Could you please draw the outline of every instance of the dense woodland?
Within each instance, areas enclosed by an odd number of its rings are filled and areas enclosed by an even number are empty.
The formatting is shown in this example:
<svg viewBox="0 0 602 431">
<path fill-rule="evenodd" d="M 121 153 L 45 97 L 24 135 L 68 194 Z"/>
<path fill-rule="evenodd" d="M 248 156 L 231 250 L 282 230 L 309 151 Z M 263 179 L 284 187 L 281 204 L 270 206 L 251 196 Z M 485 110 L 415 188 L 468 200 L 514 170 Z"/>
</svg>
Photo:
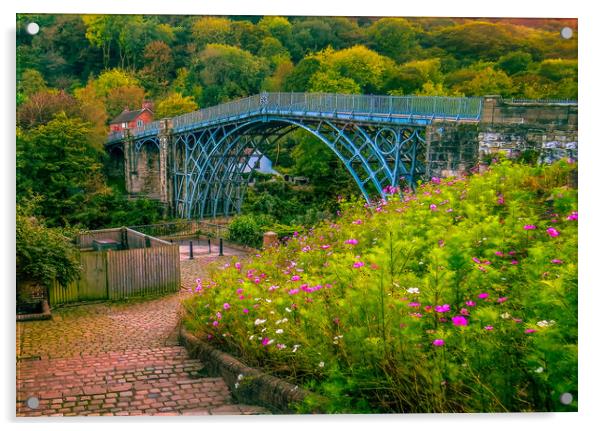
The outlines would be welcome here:
<svg viewBox="0 0 602 431">
<path fill-rule="evenodd" d="M 17 28 L 17 204 L 49 226 L 94 228 L 149 223 L 162 218 L 162 209 L 157 202 L 146 199 L 128 200 L 121 181 L 108 178 L 105 171 L 106 154 L 103 147 L 108 121 L 127 106 L 136 110 L 146 98 L 153 101 L 156 118 L 169 117 L 263 91 L 300 91 L 402 95 L 477 96 L 496 93 L 504 97 L 577 99 L 577 28 L 574 20 L 485 20 L 440 18 L 252 17 L 139 16 L 125 15 L 18 15 Z M 293 133 L 277 149 L 266 149 L 278 172 L 307 176 L 311 184 L 298 190 L 280 181 L 262 181 L 250 192 L 244 208 L 252 217 L 245 219 L 251 229 L 267 223 L 310 224 L 336 210 L 337 196 L 358 193 L 349 177 L 334 155 L 303 133 Z M 40 33 L 32 37 L 24 29 L 31 20 L 40 24 Z M 568 24 L 574 31 L 572 39 L 561 38 L 560 29 Z M 251 215 L 264 214 L 261 222 Z"/>
</svg>

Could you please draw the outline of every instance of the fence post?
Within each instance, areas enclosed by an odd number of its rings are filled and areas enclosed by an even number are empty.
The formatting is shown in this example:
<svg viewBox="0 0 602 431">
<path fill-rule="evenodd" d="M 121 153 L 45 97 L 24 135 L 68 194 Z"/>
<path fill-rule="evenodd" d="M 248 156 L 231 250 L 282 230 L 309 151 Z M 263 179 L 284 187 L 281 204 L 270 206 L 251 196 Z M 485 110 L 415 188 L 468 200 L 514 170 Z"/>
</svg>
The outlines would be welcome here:
<svg viewBox="0 0 602 431">
<path fill-rule="evenodd" d="M 193 241 L 191 241 L 193 240 L 189 241 L 189 258 L 191 261 L 194 257 L 193 256 Z"/>
<path fill-rule="evenodd" d="M 220 238 L 219 245 L 219 256 L 223 256 L 223 240 L 224 239 Z"/>
<path fill-rule="evenodd" d="M 209 237 L 208 240 L 208 254 L 211 254 L 211 241 Z"/>
</svg>

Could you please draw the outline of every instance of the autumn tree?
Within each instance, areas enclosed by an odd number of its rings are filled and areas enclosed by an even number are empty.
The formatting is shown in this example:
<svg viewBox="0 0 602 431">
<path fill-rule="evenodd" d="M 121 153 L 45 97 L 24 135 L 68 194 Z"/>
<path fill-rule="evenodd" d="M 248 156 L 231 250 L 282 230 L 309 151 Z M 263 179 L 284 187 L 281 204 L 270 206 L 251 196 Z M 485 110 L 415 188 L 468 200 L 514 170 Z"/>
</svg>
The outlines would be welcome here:
<svg viewBox="0 0 602 431">
<path fill-rule="evenodd" d="M 232 42 L 231 40 L 233 36 L 232 21 L 226 18 L 209 16 L 197 18 L 192 25 L 191 30 L 197 49 L 201 50 L 208 44 L 227 44 Z"/>
<path fill-rule="evenodd" d="M 125 108 L 132 110 L 140 109 L 145 98 L 145 92 L 143 88 L 136 86 L 122 86 L 120 87 L 112 88 L 106 96 L 105 103 L 106 110 L 109 118 L 113 118 L 123 111 Z"/>
<path fill-rule="evenodd" d="M 179 115 L 198 110 L 198 106 L 192 97 L 188 96 L 184 96 L 180 93 L 170 93 L 156 104 L 155 113 L 156 118 L 170 118 Z"/>
</svg>

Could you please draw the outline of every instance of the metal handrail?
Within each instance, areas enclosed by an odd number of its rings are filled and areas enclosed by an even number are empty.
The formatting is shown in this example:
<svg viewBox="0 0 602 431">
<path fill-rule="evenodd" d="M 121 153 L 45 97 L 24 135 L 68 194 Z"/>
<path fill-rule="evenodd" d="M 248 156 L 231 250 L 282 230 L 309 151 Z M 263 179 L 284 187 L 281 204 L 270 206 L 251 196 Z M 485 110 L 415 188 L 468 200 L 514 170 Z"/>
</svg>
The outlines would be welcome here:
<svg viewBox="0 0 602 431">
<path fill-rule="evenodd" d="M 262 93 L 174 117 L 172 121 L 174 131 L 180 131 L 231 118 L 236 118 L 261 114 L 337 116 L 365 117 L 373 119 L 386 118 L 389 122 L 396 118 L 421 119 L 431 121 L 435 119 L 450 120 L 479 120 L 481 111 L 481 98 L 476 97 L 470 98 L 423 96 L 358 95 L 326 93 Z M 161 121 L 155 121 L 146 125 L 128 130 L 130 136 L 138 136 L 159 131 Z M 108 138 L 108 143 L 125 139 L 125 132 L 112 132 Z"/>
</svg>

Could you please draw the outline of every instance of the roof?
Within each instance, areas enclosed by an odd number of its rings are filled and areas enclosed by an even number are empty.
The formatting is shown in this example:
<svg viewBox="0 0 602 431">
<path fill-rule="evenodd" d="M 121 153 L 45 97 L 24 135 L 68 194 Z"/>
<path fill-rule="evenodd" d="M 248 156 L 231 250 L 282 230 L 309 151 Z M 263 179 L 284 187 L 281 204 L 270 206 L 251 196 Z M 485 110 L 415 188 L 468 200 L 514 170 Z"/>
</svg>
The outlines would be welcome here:
<svg viewBox="0 0 602 431">
<path fill-rule="evenodd" d="M 112 120 L 111 120 L 110 124 L 125 123 L 123 122 L 129 123 L 129 122 L 134 120 L 139 116 L 145 111 L 149 111 L 150 112 L 148 109 L 144 108 L 145 109 L 141 109 L 133 111 L 124 111 Z"/>
</svg>

